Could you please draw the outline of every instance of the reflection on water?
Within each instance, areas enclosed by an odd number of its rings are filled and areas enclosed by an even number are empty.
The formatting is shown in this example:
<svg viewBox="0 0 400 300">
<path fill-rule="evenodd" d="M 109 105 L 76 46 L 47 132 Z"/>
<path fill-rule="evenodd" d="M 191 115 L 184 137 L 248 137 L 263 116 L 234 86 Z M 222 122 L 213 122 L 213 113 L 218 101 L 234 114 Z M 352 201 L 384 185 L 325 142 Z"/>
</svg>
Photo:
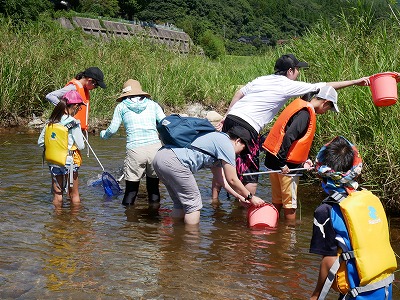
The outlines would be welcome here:
<svg viewBox="0 0 400 300">
<path fill-rule="evenodd" d="M 125 208 L 120 204 L 123 195 L 111 198 L 103 195 L 102 188 L 87 184 L 97 179 L 102 170 L 93 156 L 85 157 L 80 173 L 80 188 L 82 203 L 80 207 L 65 205 L 61 211 L 55 212 L 51 202 L 50 178 L 46 167 L 42 168 L 41 151 L 36 145 L 38 133 L 30 134 L 0 134 L 0 146 L 2 153 L 0 168 L 0 210 L 2 214 L 0 221 L 0 299 L 7 299 L 307 299 L 314 288 L 319 265 L 319 257 L 308 253 L 312 224 L 312 213 L 320 200 L 321 194 L 305 186 L 300 186 L 300 197 L 303 201 L 301 209 L 301 218 L 295 226 L 286 225 L 281 219 L 277 230 L 252 231 L 246 225 L 246 211 L 222 193 L 219 204 L 210 200 L 210 174 L 206 171 L 200 172 L 197 177 L 204 200 L 200 226 L 195 228 L 181 224 L 174 224 L 169 216 L 172 204 L 163 185 L 161 189 L 163 199 L 160 211 L 148 210 L 144 185 L 135 207 Z M 103 142 L 97 137 L 90 137 L 90 142 L 105 169 L 115 176 L 119 175 L 125 153 L 125 140 L 123 136 L 114 138 L 112 143 Z M 396 252 L 400 253 L 400 221 L 391 219 L 393 245 Z M 268 180 L 264 177 L 259 192 L 261 197 L 269 199 Z M 398 279 L 394 290 L 395 298 L 400 299 L 399 283 Z M 329 299 L 336 299 L 332 293 Z"/>
</svg>

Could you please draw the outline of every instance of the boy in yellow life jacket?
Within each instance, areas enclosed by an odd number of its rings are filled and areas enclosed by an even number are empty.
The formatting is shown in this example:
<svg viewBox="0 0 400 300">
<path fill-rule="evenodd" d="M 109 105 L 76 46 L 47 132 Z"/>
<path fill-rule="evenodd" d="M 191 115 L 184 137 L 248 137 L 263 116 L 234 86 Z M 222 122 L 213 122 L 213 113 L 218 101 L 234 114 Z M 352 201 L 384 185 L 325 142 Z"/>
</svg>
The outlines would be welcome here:
<svg viewBox="0 0 400 300">
<path fill-rule="evenodd" d="M 354 179 L 361 173 L 362 165 L 362 160 L 356 147 L 343 137 L 338 136 L 321 148 L 317 156 L 316 167 L 318 174 L 322 179 L 322 186 L 329 195 L 314 212 L 313 233 L 310 248 L 311 253 L 322 255 L 318 279 L 315 289 L 310 299 L 325 299 L 331 287 L 340 293 L 340 299 L 375 300 L 392 299 L 392 283 L 394 278 L 393 273 L 397 267 L 396 259 L 390 244 L 388 225 L 384 209 L 379 199 L 368 190 L 357 191 L 358 184 Z"/>
<path fill-rule="evenodd" d="M 309 153 L 313 141 L 316 128 L 316 114 L 323 114 L 330 110 L 339 112 L 337 104 L 337 92 L 332 86 L 324 86 L 314 93 L 309 93 L 300 98 L 293 100 L 281 113 L 268 134 L 262 146 L 266 154 L 265 161 L 265 165 L 268 169 L 277 170 L 281 169 L 283 173 L 273 173 L 269 175 L 272 193 L 272 202 L 279 212 L 283 207 L 285 219 L 294 223 L 296 217 L 297 201 L 297 188 L 299 181 L 299 174 L 292 173 L 288 173 L 290 169 L 302 167 L 312 167 L 312 162 L 308 158 Z"/>
</svg>

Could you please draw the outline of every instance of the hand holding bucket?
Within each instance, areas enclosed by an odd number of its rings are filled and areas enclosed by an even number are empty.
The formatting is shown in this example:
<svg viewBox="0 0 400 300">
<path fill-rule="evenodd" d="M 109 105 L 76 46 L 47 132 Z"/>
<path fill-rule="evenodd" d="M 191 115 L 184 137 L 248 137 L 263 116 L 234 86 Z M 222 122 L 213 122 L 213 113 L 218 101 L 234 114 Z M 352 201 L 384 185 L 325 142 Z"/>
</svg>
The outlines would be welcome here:
<svg viewBox="0 0 400 300">
<path fill-rule="evenodd" d="M 388 106 L 392 105 L 396 103 L 398 98 L 397 91 L 397 83 L 400 79 L 399 73 L 393 72 L 383 72 L 385 73 L 380 73 L 370 76 L 370 88 L 372 95 L 373 102 L 377 106 Z"/>
</svg>

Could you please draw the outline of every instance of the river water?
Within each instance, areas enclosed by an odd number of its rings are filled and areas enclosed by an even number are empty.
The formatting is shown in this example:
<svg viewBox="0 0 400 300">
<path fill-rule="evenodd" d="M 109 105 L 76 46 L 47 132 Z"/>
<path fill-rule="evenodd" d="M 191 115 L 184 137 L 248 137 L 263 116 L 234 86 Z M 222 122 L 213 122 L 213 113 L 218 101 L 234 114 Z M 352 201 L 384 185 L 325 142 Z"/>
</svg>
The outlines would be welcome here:
<svg viewBox="0 0 400 300">
<path fill-rule="evenodd" d="M 143 185 L 135 207 L 126 208 L 121 205 L 122 196 L 106 197 L 101 187 L 94 187 L 90 184 L 103 172 L 94 155 L 85 156 L 80 172 L 80 189 L 82 204 L 77 210 L 67 205 L 59 212 L 55 211 L 51 202 L 50 177 L 46 166 L 42 167 L 41 149 L 36 145 L 39 132 L 24 130 L 0 133 L 0 214 L 0 299 L 307 299 L 315 286 L 320 257 L 308 253 L 314 210 L 323 196 L 318 187 L 307 185 L 300 180 L 299 196 L 301 204 L 296 225 L 290 226 L 280 219 L 277 230 L 252 231 L 247 227 L 245 211 L 222 191 L 219 204 L 211 204 L 210 193 L 211 173 L 205 170 L 196 175 L 203 197 L 204 207 L 201 214 L 201 225 L 196 229 L 188 228 L 181 224 L 174 224 L 168 216 L 173 204 L 164 188 L 161 184 L 162 201 L 158 214 L 148 210 L 145 190 Z M 89 142 L 106 170 L 116 177 L 121 173 L 125 151 L 125 136 L 116 136 L 106 142 L 97 136 L 90 136 Z M 400 220 L 391 218 L 390 223 L 393 248 L 400 254 Z M 258 195 L 270 202 L 268 179 L 264 174 L 261 179 Z M 394 299 L 400 299 L 400 281 L 396 279 L 394 289 Z M 337 299 L 332 291 L 328 299 Z"/>
</svg>

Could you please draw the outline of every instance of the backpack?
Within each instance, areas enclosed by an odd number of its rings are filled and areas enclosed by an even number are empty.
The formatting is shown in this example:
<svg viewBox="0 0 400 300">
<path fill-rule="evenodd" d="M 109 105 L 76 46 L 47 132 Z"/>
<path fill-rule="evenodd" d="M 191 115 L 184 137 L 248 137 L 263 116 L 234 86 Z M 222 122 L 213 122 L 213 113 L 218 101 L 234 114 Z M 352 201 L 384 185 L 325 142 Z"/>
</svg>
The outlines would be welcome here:
<svg viewBox="0 0 400 300">
<path fill-rule="evenodd" d="M 159 134 L 160 138 L 164 145 L 169 146 L 173 146 L 181 148 L 191 148 L 209 155 L 215 158 L 215 156 L 202 149 L 192 146 L 191 147 L 191 143 L 200 135 L 207 133 L 216 131 L 215 127 L 211 123 L 211 122 L 204 118 L 188 117 L 183 117 L 177 114 L 171 114 L 160 121 L 157 125 L 157 130 Z"/>
<path fill-rule="evenodd" d="M 393 282 L 394 276 L 393 274 L 397 267 L 396 258 L 394 253 L 390 244 L 388 225 L 384 209 L 380 200 L 368 190 L 362 190 L 351 193 L 347 197 L 338 192 L 334 192 L 322 202 L 332 205 L 339 205 L 339 209 L 342 217 L 332 218 L 333 229 L 348 233 L 346 234 L 342 233 L 339 245 L 340 251 L 339 251 L 337 260 L 333 263 L 318 299 L 324 299 L 328 293 L 331 286 L 343 295 L 347 295 L 342 299 L 356 298 L 358 294 L 369 292 L 385 287 L 386 289 Z M 357 272 L 360 283 L 357 287 L 353 272 Z M 367 299 L 368 295 L 364 294 L 362 299 Z M 338 215 L 335 210 L 335 215 Z"/>
<path fill-rule="evenodd" d="M 75 127 L 78 123 L 74 120 L 64 125 L 59 123 L 55 123 L 50 125 L 47 125 L 45 135 L 44 160 L 52 164 L 61 166 L 65 166 L 67 161 L 67 156 L 69 155 L 68 142 L 68 133 L 71 128 Z"/>
</svg>

